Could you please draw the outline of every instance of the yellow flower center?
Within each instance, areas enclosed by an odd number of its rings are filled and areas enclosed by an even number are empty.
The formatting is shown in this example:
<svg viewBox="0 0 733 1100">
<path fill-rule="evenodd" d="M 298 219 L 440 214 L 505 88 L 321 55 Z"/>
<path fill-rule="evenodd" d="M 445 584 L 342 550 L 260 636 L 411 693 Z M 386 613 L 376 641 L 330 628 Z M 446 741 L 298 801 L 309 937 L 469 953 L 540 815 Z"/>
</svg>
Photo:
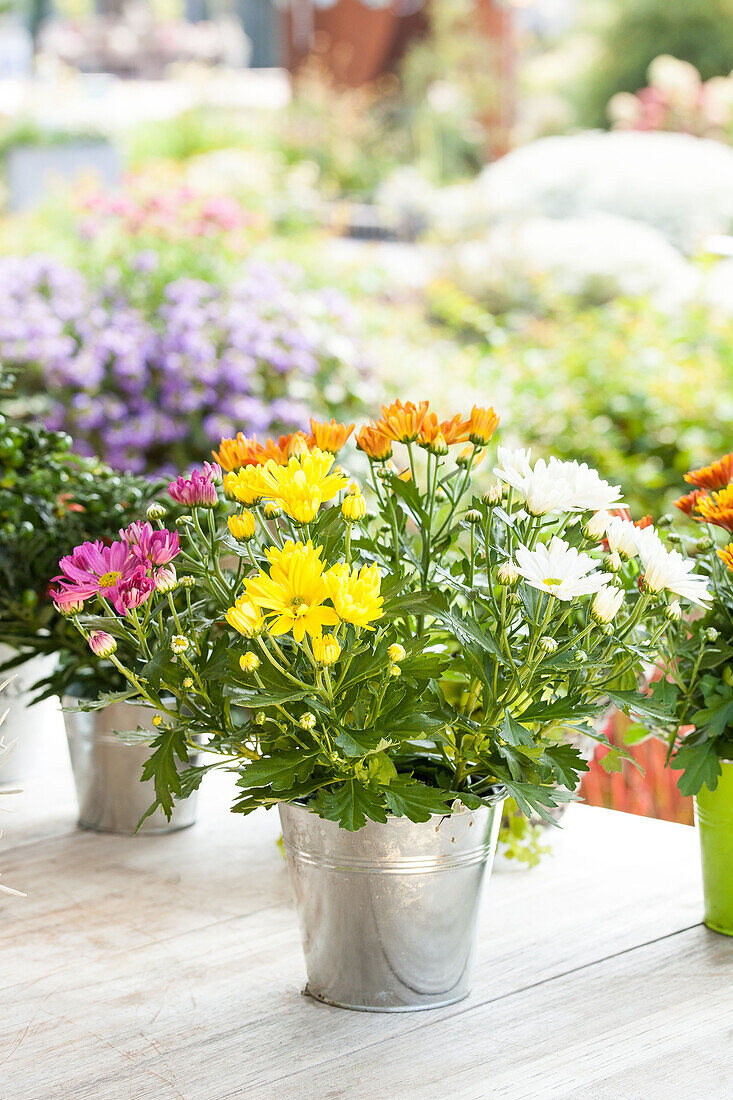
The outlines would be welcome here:
<svg viewBox="0 0 733 1100">
<path fill-rule="evenodd" d="M 121 575 L 121 571 L 111 571 L 101 575 L 99 578 L 100 587 L 110 587 L 116 584 Z"/>
<path fill-rule="evenodd" d="M 546 586 L 551 587 L 559 586 L 562 582 L 561 578 L 549 577 L 551 578 L 545 578 L 543 582 Z"/>
</svg>

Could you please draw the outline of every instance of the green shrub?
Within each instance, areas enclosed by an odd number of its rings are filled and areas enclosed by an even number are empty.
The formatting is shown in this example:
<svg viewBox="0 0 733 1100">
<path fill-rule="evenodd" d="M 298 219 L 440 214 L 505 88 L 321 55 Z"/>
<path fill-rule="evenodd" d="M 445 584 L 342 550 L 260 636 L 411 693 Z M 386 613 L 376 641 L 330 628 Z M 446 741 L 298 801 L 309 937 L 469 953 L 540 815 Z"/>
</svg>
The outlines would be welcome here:
<svg viewBox="0 0 733 1100">
<path fill-rule="evenodd" d="M 599 58 L 579 90 L 578 101 L 582 122 L 590 126 L 604 126 L 608 124 L 606 107 L 611 97 L 619 91 L 636 92 L 647 84 L 647 69 L 652 59 L 664 53 L 694 64 L 705 80 L 718 75 L 727 75 L 733 66 L 733 0 L 623 0 L 616 5 L 617 13 L 605 30 Z"/>
</svg>

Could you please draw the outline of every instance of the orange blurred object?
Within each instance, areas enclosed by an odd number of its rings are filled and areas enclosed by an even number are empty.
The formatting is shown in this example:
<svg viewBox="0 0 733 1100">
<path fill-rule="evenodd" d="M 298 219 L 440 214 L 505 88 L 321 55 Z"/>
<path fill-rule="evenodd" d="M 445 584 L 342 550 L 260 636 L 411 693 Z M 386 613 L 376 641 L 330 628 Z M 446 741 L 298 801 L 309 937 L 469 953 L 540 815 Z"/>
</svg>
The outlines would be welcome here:
<svg viewBox="0 0 733 1100">
<path fill-rule="evenodd" d="M 580 790 L 581 797 L 588 804 L 685 824 L 693 824 L 693 809 L 692 798 L 683 796 L 676 785 L 680 771 L 665 766 L 666 748 L 660 740 L 650 739 L 629 750 L 644 770 L 643 776 L 628 762 L 624 762 L 622 771 L 610 774 L 606 773 L 600 762 L 609 750 L 602 746 L 598 747 L 589 771 L 584 776 Z M 614 713 L 609 722 L 606 732 L 612 745 L 624 746 L 623 733 L 629 722 L 621 713 Z"/>
</svg>

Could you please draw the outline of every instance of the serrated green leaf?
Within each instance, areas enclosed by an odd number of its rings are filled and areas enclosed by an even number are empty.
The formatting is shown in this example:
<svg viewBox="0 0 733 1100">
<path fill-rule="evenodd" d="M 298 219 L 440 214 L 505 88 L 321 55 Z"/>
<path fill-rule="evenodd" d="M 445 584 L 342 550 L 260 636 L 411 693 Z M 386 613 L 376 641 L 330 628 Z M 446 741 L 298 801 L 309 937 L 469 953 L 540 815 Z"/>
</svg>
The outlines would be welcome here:
<svg viewBox="0 0 733 1100">
<path fill-rule="evenodd" d="M 387 814 L 377 793 L 366 788 L 356 779 L 349 779 L 337 790 L 322 793 L 317 802 L 317 808 L 320 814 L 327 819 L 337 821 L 341 827 L 349 831 L 356 831 L 365 825 L 367 818 L 382 823 L 386 822 Z"/>
<path fill-rule="evenodd" d="M 247 788 L 257 788 L 271 786 L 274 792 L 288 790 L 297 782 L 304 783 L 312 773 L 319 755 L 319 750 L 307 753 L 302 750 L 280 752 L 277 755 L 250 763 L 242 770 L 238 785 Z"/>
<path fill-rule="evenodd" d="M 384 789 L 384 798 L 391 813 L 398 817 L 406 817 L 415 822 L 426 822 L 432 815 L 445 813 L 448 805 L 453 797 L 450 792 L 439 790 L 409 776 L 398 776 Z"/>
</svg>

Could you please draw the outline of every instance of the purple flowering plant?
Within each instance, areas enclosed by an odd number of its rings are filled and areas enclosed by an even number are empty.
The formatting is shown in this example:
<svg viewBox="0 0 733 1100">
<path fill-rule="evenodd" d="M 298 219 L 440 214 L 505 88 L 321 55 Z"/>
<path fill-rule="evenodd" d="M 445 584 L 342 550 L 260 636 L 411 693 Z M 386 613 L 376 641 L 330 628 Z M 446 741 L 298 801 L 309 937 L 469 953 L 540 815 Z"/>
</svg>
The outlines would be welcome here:
<svg viewBox="0 0 733 1100">
<path fill-rule="evenodd" d="M 209 440 L 232 435 L 244 425 L 249 433 L 274 434 L 302 427 L 313 410 L 335 416 L 358 406 L 364 369 L 354 337 L 352 314 L 344 297 L 334 289 L 308 289 L 298 268 L 248 259 L 232 282 L 183 277 L 160 286 L 155 277 L 156 254 L 152 252 L 131 278 L 120 268 L 109 268 L 98 282 L 49 256 L 5 257 L 0 262 L 0 359 L 17 373 L 24 394 L 37 394 L 47 403 L 46 422 L 49 429 L 69 432 L 81 454 L 97 454 L 113 467 L 138 473 L 167 472 L 187 467 L 209 451 Z"/>
</svg>

